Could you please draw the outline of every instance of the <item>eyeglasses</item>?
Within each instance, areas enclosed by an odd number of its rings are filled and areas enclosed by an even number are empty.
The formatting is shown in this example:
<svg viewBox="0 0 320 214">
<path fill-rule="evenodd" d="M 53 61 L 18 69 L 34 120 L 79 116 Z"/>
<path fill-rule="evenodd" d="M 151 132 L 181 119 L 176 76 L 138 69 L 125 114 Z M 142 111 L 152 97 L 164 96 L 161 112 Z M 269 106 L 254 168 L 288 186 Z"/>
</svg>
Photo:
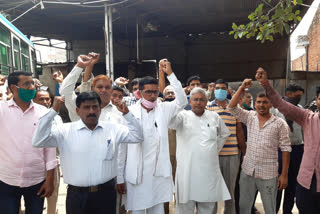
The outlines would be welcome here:
<svg viewBox="0 0 320 214">
<path fill-rule="evenodd" d="M 148 95 L 152 95 L 153 94 L 157 96 L 158 94 L 159 96 L 159 91 L 157 90 L 152 91 L 154 90 L 147 90 L 142 92 L 144 92 L 144 93 Z"/>
<path fill-rule="evenodd" d="M 173 92 L 166 92 L 166 95 L 175 95 L 175 93 Z"/>
</svg>

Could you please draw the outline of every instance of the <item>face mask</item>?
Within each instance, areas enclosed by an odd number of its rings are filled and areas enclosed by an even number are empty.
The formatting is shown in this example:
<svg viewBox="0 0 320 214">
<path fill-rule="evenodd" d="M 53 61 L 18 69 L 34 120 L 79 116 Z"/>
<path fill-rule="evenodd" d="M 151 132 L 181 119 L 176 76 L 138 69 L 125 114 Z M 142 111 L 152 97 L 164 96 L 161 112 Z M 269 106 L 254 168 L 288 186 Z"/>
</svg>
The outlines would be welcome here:
<svg viewBox="0 0 320 214">
<path fill-rule="evenodd" d="M 290 103 L 294 105 L 298 105 L 301 99 L 300 97 L 285 97 L 284 99 Z"/>
<path fill-rule="evenodd" d="M 250 110 L 252 108 L 250 107 L 245 103 L 242 104 L 245 109 Z"/>
<path fill-rule="evenodd" d="M 151 102 L 143 98 L 141 100 L 141 104 L 148 109 L 152 109 L 157 106 L 157 100 L 153 102 Z"/>
<path fill-rule="evenodd" d="M 220 101 L 222 101 L 226 99 L 227 97 L 227 90 L 220 89 L 216 89 L 218 90 L 215 90 L 215 98 Z"/>
<path fill-rule="evenodd" d="M 18 89 L 18 95 L 20 99 L 24 102 L 28 103 L 29 102 L 35 97 L 36 91 L 35 89 L 32 90 L 20 88 L 21 87 L 16 86 Z"/>
<path fill-rule="evenodd" d="M 166 98 L 165 101 L 171 102 L 172 101 L 176 99 L 174 98 Z"/>
<path fill-rule="evenodd" d="M 134 96 L 138 99 L 140 99 L 141 98 L 138 93 L 140 91 L 138 90 L 137 90 L 133 92 Z"/>
</svg>

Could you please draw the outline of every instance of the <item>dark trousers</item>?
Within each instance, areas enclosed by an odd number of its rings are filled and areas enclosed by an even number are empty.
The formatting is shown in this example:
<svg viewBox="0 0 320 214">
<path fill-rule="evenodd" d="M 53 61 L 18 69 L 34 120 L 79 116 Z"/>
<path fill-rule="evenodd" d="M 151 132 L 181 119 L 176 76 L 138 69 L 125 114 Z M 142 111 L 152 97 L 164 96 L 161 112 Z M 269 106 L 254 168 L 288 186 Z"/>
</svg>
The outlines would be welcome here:
<svg viewBox="0 0 320 214">
<path fill-rule="evenodd" d="M 95 192 L 79 191 L 73 189 L 69 187 L 67 191 L 66 206 L 66 213 L 69 214 L 116 214 L 116 200 L 115 179 L 106 183 L 102 188 Z"/>
<path fill-rule="evenodd" d="M 24 187 L 12 186 L 0 181 L 0 213 L 7 214 L 18 214 L 20 209 L 21 197 L 22 196 L 24 197 L 25 205 L 25 214 L 42 214 L 43 210 L 44 198 L 40 198 L 37 194 L 41 187 L 44 182 L 44 181 L 38 184 L 28 187 Z"/>
<path fill-rule="evenodd" d="M 298 209 L 300 214 L 319 214 L 320 212 L 320 192 L 316 192 L 316 183 L 317 183 L 316 179 L 316 175 L 314 173 L 312 180 L 311 186 L 309 190 L 303 187 L 298 183 L 297 185 L 296 196 L 296 201 Z"/>
<path fill-rule="evenodd" d="M 284 190 L 284 197 L 283 206 L 282 211 L 283 209 L 283 214 L 292 214 L 292 210 L 294 205 L 294 199 L 296 195 L 297 179 L 298 174 L 303 154 L 304 150 L 304 145 L 295 145 L 297 146 L 292 146 L 292 150 L 290 154 L 290 160 L 288 172 L 288 185 L 286 189 Z M 283 191 L 278 191 L 277 198 L 277 203 L 276 208 L 277 212 L 279 211 L 281 203 L 282 193 Z M 282 152 L 280 151 L 278 152 L 279 168 L 279 174 L 281 174 L 282 168 Z"/>
</svg>

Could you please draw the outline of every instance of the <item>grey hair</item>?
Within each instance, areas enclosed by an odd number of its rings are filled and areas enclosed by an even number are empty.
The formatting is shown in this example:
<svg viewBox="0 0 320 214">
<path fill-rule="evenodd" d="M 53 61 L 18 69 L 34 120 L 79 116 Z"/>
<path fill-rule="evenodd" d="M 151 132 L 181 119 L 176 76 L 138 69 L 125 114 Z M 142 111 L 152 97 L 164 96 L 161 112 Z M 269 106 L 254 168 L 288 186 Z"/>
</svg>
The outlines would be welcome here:
<svg viewBox="0 0 320 214">
<path fill-rule="evenodd" d="M 199 87 L 195 87 L 190 93 L 190 97 L 191 99 L 193 95 L 199 93 L 203 94 L 207 100 L 208 100 L 206 91 L 203 89 Z"/>
</svg>

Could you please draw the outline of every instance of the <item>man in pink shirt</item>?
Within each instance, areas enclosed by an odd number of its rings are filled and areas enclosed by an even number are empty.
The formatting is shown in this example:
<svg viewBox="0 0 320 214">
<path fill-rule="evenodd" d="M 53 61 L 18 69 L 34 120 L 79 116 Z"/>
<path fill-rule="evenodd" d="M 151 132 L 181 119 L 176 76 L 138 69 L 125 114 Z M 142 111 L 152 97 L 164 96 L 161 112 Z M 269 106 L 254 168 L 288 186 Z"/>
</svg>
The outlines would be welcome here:
<svg viewBox="0 0 320 214">
<path fill-rule="evenodd" d="M 57 164 L 55 148 L 45 149 L 32 148 L 32 137 L 38 123 L 39 118 L 46 113 L 48 109 L 40 105 L 33 103 L 32 100 L 35 94 L 35 85 L 31 73 L 17 71 L 8 75 L 8 86 L 13 94 L 13 99 L 0 102 L 0 134 L 1 138 L 0 143 L 0 212 L 7 214 L 15 214 L 19 212 L 21 195 L 24 197 L 26 210 L 25 214 L 41 214 L 43 210 L 44 197 L 48 197 L 52 194 L 53 188 L 53 176 L 54 170 Z"/>
<path fill-rule="evenodd" d="M 319 111 L 315 113 L 309 110 L 302 109 L 282 99 L 278 93 L 272 88 L 267 79 L 267 74 L 263 68 L 258 68 L 256 75 L 256 78 L 264 88 L 267 96 L 270 100 L 274 107 L 278 109 L 283 115 L 301 126 L 304 133 L 304 152 L 297 179 L 298 183 L 296 191 L 296 203 L 300 214 L 319 214 L 320 206 L 320 116 Z M 316 103 L 320 102 L 320 94 L 317 94 Z"/>
</svg>

